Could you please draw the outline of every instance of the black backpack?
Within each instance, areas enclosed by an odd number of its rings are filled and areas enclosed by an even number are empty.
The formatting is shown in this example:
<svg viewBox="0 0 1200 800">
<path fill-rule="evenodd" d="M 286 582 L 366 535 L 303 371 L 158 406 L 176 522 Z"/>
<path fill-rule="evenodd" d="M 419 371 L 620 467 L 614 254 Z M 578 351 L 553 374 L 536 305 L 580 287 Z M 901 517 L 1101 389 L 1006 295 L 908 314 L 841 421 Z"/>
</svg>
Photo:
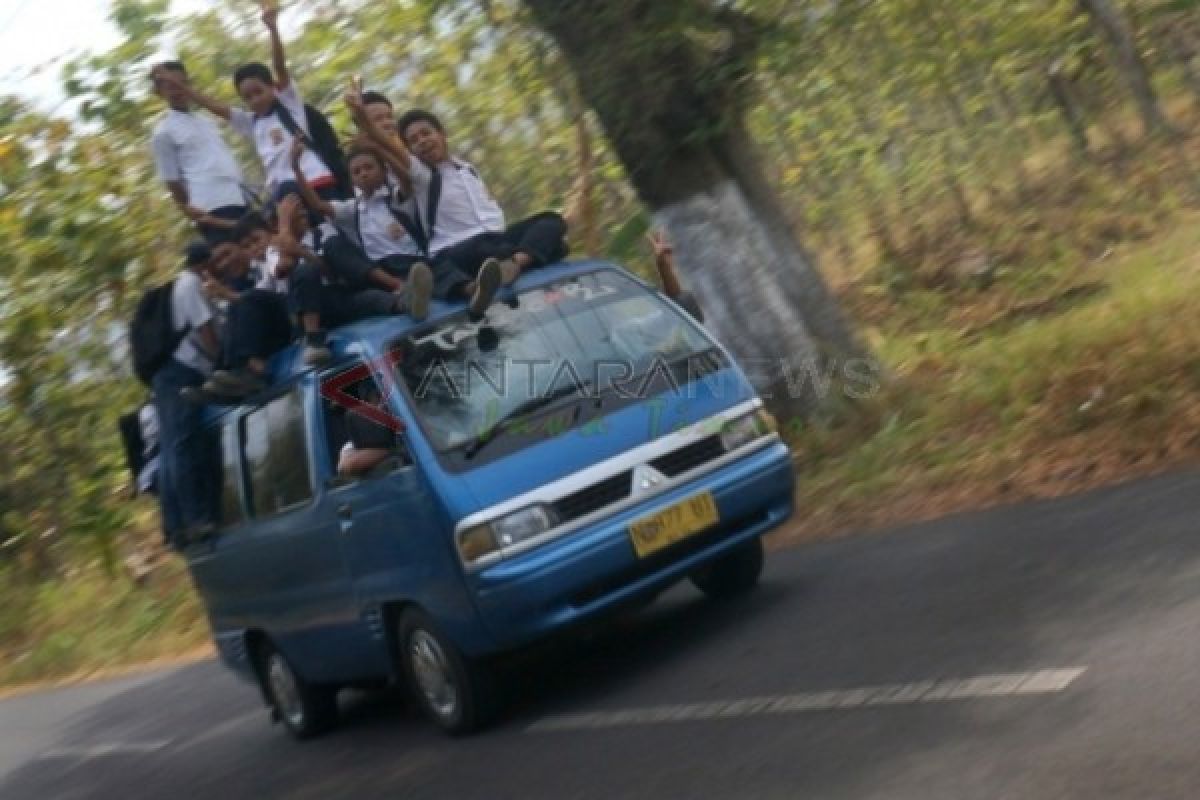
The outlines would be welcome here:
<svg viewBox="0 0 1200 800">
<path fill-rule="evenodd" d="M 299 127 L 292 115 L 282 103 L 276 102 L 275 110 L 285 128 L 292 136 L 300 138 L 306 146 L 318 155 L 332 174 L 338 189 L 342 196 L 348 198 L 354 196 L 354 189 L 346 163 L 345 156 L 336 132 L 324 114 L 309 104 L 304 105 L 308 133 Z"/>
<path fill-rule="evenodd" d="M 154 375 L 170 361 L 175 351 L 188 333 L 188 329 L 176 330 L 173 319 L 172 302 L 174 281 L 147 290 L 139 301 L 130 328 L 130 343 L 133 359 L 134 373 L 144 385 L 151 385 Z"/>
</svg>

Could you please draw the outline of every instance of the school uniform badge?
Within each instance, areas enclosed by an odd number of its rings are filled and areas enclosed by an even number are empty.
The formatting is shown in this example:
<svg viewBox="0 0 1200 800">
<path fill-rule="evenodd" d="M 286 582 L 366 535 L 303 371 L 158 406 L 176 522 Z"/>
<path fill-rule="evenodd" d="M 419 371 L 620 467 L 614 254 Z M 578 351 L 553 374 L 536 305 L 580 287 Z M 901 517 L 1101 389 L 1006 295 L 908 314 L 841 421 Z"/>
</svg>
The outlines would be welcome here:
<svg viewBox="0 0 1200 800">
<path fill-rule="evenodd" d="M 273 128 L 270 132 L 270 137 L 273 144 L 279 146 L 283 144 L 285 140 L 285 136 L 284 131 L 280 128 Z"/>
</svg>

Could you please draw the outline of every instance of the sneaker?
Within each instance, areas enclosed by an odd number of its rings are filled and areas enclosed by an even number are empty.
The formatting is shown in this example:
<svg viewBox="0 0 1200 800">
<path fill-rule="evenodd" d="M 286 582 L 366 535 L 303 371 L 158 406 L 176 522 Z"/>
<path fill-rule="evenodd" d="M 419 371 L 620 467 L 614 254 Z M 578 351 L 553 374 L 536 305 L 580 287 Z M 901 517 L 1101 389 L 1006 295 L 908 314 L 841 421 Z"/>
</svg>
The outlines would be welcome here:
<svg viewBox="0 0 1200 800">
<path fill-rule="evenodd" d="M 501 260 L 500 266 L 502 277 L 502 282 L 504 286 L 508 286 L 512 284 L 519 278 L 522 273 L 522 269 L 512 258 Z"/>
<path fill-rule="evenodd" d="M 412 319 L 419 322 L 425 320 L 428 316 L 434 285 L 434 276 L 429 266 L 423 262 L 418 262 L 411 267 L 407 279 L 407 300 L 408 312 Z"/>
<path fill-rule="evenodd" d="M 305 365 L 311 367 L 317 367 L 325 365 L 332 360 L 332 353 L 328 346 L 321 344 L 318 345 L 306 343 L 303 350 L 302 359 Z"/>
<path fill-rule="evenodd" d="M 203 387 L 207 390 L 237 396 L 246 396 L 258 393 L 264 389 L 266 385 L 262 379 L 248 369 L 243 368 L 236 370 L 217 370 Z"/>
<path fill-rule="evenodd" d="M 481 316 L 490 306 L 503 280 L 502 268 L 499 260 L 490 257 L 483 264 L 476 278 L 474 291 L 469 304 L 468 309 L 472 315 Z"/>
<path fill-rule="evenodd" d="M 332 360 L 332 353 L 327 344 L 325 331 L 317 331 L 304 334 L 304 347 L 302 355 L 303 362 L 306 366 L 315 367 L 321 366 Z"/>
</svg>

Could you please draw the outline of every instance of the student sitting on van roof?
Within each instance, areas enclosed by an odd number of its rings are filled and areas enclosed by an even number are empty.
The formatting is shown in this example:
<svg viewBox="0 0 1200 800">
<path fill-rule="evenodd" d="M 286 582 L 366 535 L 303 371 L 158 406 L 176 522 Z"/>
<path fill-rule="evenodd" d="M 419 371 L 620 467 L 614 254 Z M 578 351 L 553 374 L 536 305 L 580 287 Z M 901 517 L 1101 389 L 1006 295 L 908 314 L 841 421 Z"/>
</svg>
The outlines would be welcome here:
<svg viewBox="0 0 1200 800">
<path fill-rule="evenodd" d="M 374 122 L 378 115 L 369 115 L 357 83 L 347 92 L 346 100 L 361 130 L 399 161 L 408 164 L 426 248 L 433 264 L 436 296 L 443 299 L 459 295 L 473 280 L 488 288 L 495 282 L 508 286 L 526 269 L 552 263 L 565 257 L 566 224 L 558 213 L 545 212 L 506 228 L 505 215 L 474 166 L 450 155 L 445 129 L 437 116 L 417 109 L 406 113 L 398 123 L 398 136 L 391 135 Z"/>
<path fill-rule="evenodd" d="M 300 196 L 310 210 L 320 214 L 356 240 L 353 248 L 341 237 L 337 251 L 330 252 L 331 243 L 326 243 L 324 255 L 328 266 L 339 277 L 350 284 L 372 285 L 406 295 L 408 313 L 416 320 L 423 320 L 428 314 L 433 287 L 433 276 L 428 266 L 420 260 L 420 249 L 414 237 L 415 222 L 393 206 L 399 187 L 389 182 L 387 166 L 376 153 L 364 150 L 351 151 L 348 163 L 357 194 L 353 199 L 341 201 L 322 200 L 310 187 L 299 166 L 299 160 L 306 146 L 297 139 L 292 152 L 296 185 Z"/>
<path fill-rule="evenodd" d="M 326 343 L 328 330 L 366 318 L 408 313 L 408 305 L 403 291 L 393 292 L 371 287 L 365 278 L 374 268 L 361 257 L 355 262 L 340 252 L 332 252 L 325 241 L 341 241 L 341 246 L 352 249 L 328 222 L 312 226 L 311 217 L 296 193 L 284 196 L 279 205 L 279 230 L 276 241 L 281 255 L 275 274 L 285 271 L 289 281 L 290 310 L 299 318 L 301 332 L 304 337 L 303 362 L 311 366 L 320 366 L 333 357 Z M 358 268 L 359 280 L 348 277 L 346 263 L 365 263 L 366 269 Z M 336 263 L 343 268 L 335 270 L 330 267 Z"/>
<path fill-rule="evenodd" d="M 217 259 L 225 287 L 213 290 L 224 294 L 228 301 L 224 322 L 221 327 L 222 361 L 200 391 L 192 394 L 204 402 L 232 401 L 265 389 L 268 376 L 267 361 L 272 355 L 287 346 L 293 340 L 293 327 L 286 296 L 272 289 L 258 288 L 269 278 L 255 274 L 255 247 L 262 247 L 266 223 L 259 215 L 244 218 L 235 229 L 235 241 L 221 247 Z"/>
</svg>

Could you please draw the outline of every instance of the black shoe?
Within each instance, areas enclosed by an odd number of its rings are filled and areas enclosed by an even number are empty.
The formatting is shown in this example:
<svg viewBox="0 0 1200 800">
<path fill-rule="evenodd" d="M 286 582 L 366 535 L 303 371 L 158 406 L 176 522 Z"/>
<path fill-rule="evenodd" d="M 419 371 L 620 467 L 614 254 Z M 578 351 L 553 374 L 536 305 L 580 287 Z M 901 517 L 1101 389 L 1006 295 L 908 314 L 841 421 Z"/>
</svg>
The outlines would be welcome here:
<svg viewBox="0 0 1200 800">
<path fill-rule="evenodd" d="M 316 367 L 322 366 L 332 360 L 332 352 L 327 344 L 325 332 L 306 333 L 304 341 L 304 347 L 302 357 L 305 366 Z"/>
<path fill-rule="evenodd" d="M 263 380 L 248 369 L 244 368 L 236 370 L 217 370 L 204 385 L 204 389 L 215 394 L 226 394 L 232 396 L 245 397 L 262 391 L 267 386 Z"/>
<path fill-rule="evenodd" d="M 186 545 L 205 541 L 212 538 L 215 534 L 217 529 L 215 524 L 210 522 L 196 524 L 184 529 L 178 534 L 178 538 L 181 543 Z"/>
<path fill-rule="evenodd" d="M 197 405 L 228 405 L 236 402 L 239 398 L 223 392 L 215 391 L 207 385 L 197 387 L 186 387 L 181 390 L 180 395 L 185 401 Z"/>
</svg>

